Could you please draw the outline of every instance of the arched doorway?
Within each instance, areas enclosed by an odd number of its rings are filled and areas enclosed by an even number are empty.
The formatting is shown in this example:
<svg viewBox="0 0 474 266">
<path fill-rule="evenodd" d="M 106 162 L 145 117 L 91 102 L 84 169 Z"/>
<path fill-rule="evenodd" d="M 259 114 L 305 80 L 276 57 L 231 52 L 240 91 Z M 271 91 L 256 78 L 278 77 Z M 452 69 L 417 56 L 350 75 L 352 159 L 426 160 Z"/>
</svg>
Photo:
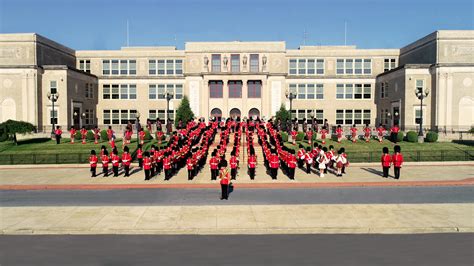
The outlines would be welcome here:
<svg viewBox="0 0 474 266">
<path fill-rule="evenodd" d="M 3 122 L 9 120 L 9 119 L 16 120 L 16 104 L 14 100 L 10 98 L 7 98 L 1 103 L 0 108 L 0 122 Z"/>
<path fill-rule="evenodd" d="M 459 126 L 459 130 L 468 130 L 473 126 L 474 122 L 474 100 L 472 97 L 466 96 L 461 99 L 459 103 L 458 122 Z"/>
<path fill-rule="evenodd" d="M 241 111 L 237 108 L 232 108 L 229 113 L 229 117 L 232 118 L 236 118 L 241 116 Z"/>
<path fill-rule="evenodd" d="M 222 113 L 221 109 L 217 108 L 215 108 L 211 110 L 211 117 L 215 117 L 218 118 L 222 117 Z"/>
<path fill-rule="evenodd" d="M 260 112 L 257 108 L 253 108 L 249 110 L 249 118 L 255 118 L 260 117 Z"/>
</svg>

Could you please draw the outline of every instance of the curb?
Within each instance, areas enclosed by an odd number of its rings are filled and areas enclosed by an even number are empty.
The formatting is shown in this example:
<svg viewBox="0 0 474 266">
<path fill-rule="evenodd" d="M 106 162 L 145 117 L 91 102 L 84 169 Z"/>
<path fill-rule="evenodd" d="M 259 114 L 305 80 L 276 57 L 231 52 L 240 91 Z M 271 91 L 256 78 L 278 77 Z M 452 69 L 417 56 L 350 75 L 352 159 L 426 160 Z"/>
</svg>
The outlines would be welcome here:
<svg viewBox="0 0 474 266">
<path fill-rule="evenodd" d="M 54 229 L 32 230 L 28 229 L 24 230 L 1 230 L 0 235 L 259 235 L 282 234 L 416 234 L 439 233 L 474 233 L 474 227 L 430 227 L 408 228 L 386 228 L 378 227 L 374 228 L 368 227 L 340 228 L 336 227 L 320 227 L 316 228 L 306 228 L 296 229 L 290 228 L 248 229 L 244 228 L 240 229 L 213 229 L 209 228 L 195 229 L 161 230 L 140 229 L 110 230 L 70 230 L 66 229 L 62 230 Z"/>
</svg>

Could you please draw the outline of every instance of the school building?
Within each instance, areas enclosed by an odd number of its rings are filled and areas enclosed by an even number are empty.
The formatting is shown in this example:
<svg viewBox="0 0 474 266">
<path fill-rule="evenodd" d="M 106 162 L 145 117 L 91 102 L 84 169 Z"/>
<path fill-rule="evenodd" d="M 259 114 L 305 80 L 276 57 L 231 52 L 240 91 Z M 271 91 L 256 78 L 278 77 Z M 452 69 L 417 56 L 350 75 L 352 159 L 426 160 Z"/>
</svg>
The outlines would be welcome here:
<svg viewBox="0 0 474 266">
<path fill-rule="evenodd" d="M 285 42 L 187 42 L 183 51 L 171 46 L 143 47 L 124 47 L 119 50 L 97 50 L 77 51 L 37 34 L 0 34 L 0 123 L 9 119 L 28 121 L 36 125 L 40 131 L 50 131 L 53 121 L 64 128 L 97 125 L 102 128 L 110 124 L 119 129 L 139 115 L 140 121 L 173 118 L 183 96 L 188 96 L 192 110 L 199 117 L 272 117 L 283 103 L 288 110 L 291 104 L 286 94 L 290 92 L 296 96 L 292 102 L 293 116 L 302 119 L 315 117 L 321 124 L 325 118 L 332 125 L 340 124 L 344 126 L 369 124 L 373 126 L 383 122 L 387 127 L 397 123 L 404 129 L 417 129 L 422 107 L 424 127 L 436 130 L 469 130 L 474 124 L 474 30 L 445 31 L 441 29 L 399 49 L 359 49 L 355 46 L 301 46 L 295 50 L 287 48 Z M 422 105 L 415 94 L 416 89 L 429 92 Z M 51 93 L 60 95 L 54 103 L 48 97 Z"/>
</svg>

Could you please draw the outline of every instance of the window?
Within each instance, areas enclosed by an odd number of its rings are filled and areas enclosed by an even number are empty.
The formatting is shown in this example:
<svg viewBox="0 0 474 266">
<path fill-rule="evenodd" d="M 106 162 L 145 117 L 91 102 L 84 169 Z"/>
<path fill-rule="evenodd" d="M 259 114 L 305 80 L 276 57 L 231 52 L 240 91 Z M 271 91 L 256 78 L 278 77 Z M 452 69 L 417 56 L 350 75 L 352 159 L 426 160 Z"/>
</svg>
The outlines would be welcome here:
<svg viewBox="0 0 474 266">
<path fill-rule="evenodd" d="M 183 62 L 180 58 L 180 60 L 175 60 L 175 74 L 178 75 L 182 75 L 183 73 Z"/>
<path fill-rule="evenodd" d="M 232 54 L 231 57 L 231 72 L 240 72 L 240 56 L 237 54 Z"/>
<path fill-rule="evenodd" d="M 157 61 L 158 75 L 165 75 L 166 71 L 165 73 L 165 60 L 159 60 Z"/>
<path fill-rule="evenodd" d="M 323 84 L 289 84 L 289 90 L 292 92 L 297 94 L 297 99 L 324 99 L 324 89 Z"/>
<path fill-rule="evenodd" d="M 248 81 L 247 85 L 248 91 L 248 98 L 261 98 L 261 90 L 262 82 L 260 81 Z"/>
<path fill-rule="evenodd" d="M 157 87 L 157 93 L 158 99 L 163 99 L 167 98 L 164 96 L 166 96 L 165 94 L 166 90 L 165 89 L 165 85 L 163 84 L 158 84 Z"/>
<path fill-rule="evenodd" d="M 316 99 L 324 99 L 324 88 L 323 84 L 316 84 Z"/>
<path fill-rule="evenodd" d="M 103 87 L 103 99 L 137 99 L 137 94 L 136 85 L 134 84 L 104 84 Z"/>
<path fill-rule="evenodd" d="M 394 58 L 388 58 L 384 59 L 384 72 L 388 71 L 392 69 L 396 68 L 396 59 Z"/>
<path fill-rule="evenodd" d="M 50 124 L 56 124 L 57 126 L 58 122 L 58 111 L 56 107 L 53 113 L 53 110 L 50 110 Z"/>
<path fill-rule="evenodd" d="M 336 87 L 336 99 L 370 99 L 371 97 L 371 84 L 337 84 Z"/>
<path fill-rule="evenodd" d="M 337 59 L 336 64 L 336 74 L 346 74 L 353 75 L 351 74 L 359 75 L 363 74 L 364 75 L 370 75 L 371 73 L 371 59 Z"/>
<path fill-rule="evenodd" d="M 120 110 L 112 110 L 112 124 L 119 124 L 120 122 Z"/>
<path fill-rule="evenodd" d="M 84 114 L 85 112 L 85 123 L 86 125 L 90 125 L 94 124 L 94 110 L 92 109 L 85 109 Z"/>
<path fill-rule="evenodd" d="M 423 115 L 425 118 L 426 120 L 426 109 L 424 106 L 423 109 L 422 109 L 419 108 L 421 107 L 417 106 L 415 107 L 414 108 L 414 123 L 418 125 L 420 124 L 421 117 L 421 109 L 422 111 L 423 111 Z"/>
<path fill-rule="evenodd" d="M 354 124 L 361 124 L 362 122 L 362 110 L 354 110 Z"/>
<path fill-rule="evenodd" d="M 166 60 L 166 75 L 173 75 L 175 74 L 174 69 L 174 60 Z"/>
<path fill-rule="evenodd" d="M 336 124 L 341 125 L 339 124 L 343 124 L 344 120 L 344 110 L 336 110 Z"/>
<path fill-rule="evenodd" d="M 348 125 L 353 124 L 353 110 L 345 110 L 345 124 Z"/>
<path fill-rule="evenodd" d="M 156 60 L 149 60 L 149 75 L 156 75 L 157 73 L 157 67 Z"/>
<path fill-rule="evenodd" d="M 370 119 L 371 121 L 370 115 L 371 111 L 369 110 L 362 110 L 358 109 L 354 110 L 350 109 L 345 109 L 347 110 L 336 110 L 336 124 L 343 124 L 348 125 L 357 124 L 355 125 L 362 124 L 370 124 Z"/>
<path fill-rule="evenodd" d="M 103 121 L 104 125 L 111 124 L 111 114 L 110 110 L 104 110 L 103 113 Z"/>
<path fill-rule="evenodd" d="M 306 85 L 304 84 L 298 84 L 297 99 L 305 99 L 306 93 Z"/>
<path fill-rule="evenodd" d="M 418 79 L 416 81 L 416 90 L 422 92 L 423 92 L 424 88 L 424 80 Z"/>
<path fill-rule="evenodd" d="M 217 72 L 215 73 L 221 72 L 221 55 L 219 54 L 213 54 L 212 57 L 211 67 L 212 72 Z"/>
<path fill-rule="evenodd" d="M 149 110 L 148 117 L 149 120 L 156 120 L 157 116 L 157 110 Z"/>
<path fill-rule="evenodd" d="M 306 99 L 315 99 L 315 84 L 307 84 L 306 91 Z"/>
<path fill-rule="evenodd" d="M 363 124 L 371 124 L 371 111 L 369 110 L 363 110 Z"/>
<path fill-rule="evenodd" d="M 181 84 L 177 84 L 175 85 L 175 89 L 174 98 L 177 99 L 182 99 L 183 97 L 183 85 Z"/>
<path fill-rule="evenodd" d="M 157 99 L 157 85 L 151 84 L 149 86 L 149 98 L 150 100 Z"/>
<path fill-rule="evenodd" d="M 259 55 L 257 54 L 250 54 L 250 72 L 258 72 L 259 70 Z"/>
<path fill-rule="evenodd" d="M 166 99 L 165 91 L 172 93 L 173 93 L 173 99 L 182 99 L 183 95 L 183 85 L 181 84 L 150 84 L 149 87 L 149 99 L 151 100 L 162 99 Z M 166 91 L 165 90 L 166 87 Z"/>
<path fill-rule="evenodd" d="M 137 110 L 103 110 L 103 122 L 105 125 L 108 124 L 128 124 L 129 121 L 133 123 L 136 119 Z M 91 118 L 93 120 L 93 110 L 90 110 Z M 91 124 L 94 122 L 91 120 Z M 86 112 L 86 116 L 87 118 L 87 114 Z"/>
<path fill-rule="evenodd" d="M 292 75 L 307 75 L 324 74 L 324 59 L 290 59 L 289 62 L 289 74 Z"/>
<path fill-rule="evenodd" d="M 209 81 L 210 97 L 211 98 L 222 98 L 223 96 L 223 82 L 221 81 Z"/>
<path fill-rule="evenodd" d="M 123 60 L 113 59 L 111 60 L 103 60 L 102 63 L 103 75 L 136 75 L 136 60 Z"/>
<path fill-rule="evenodd" d="M 57 94 L 57 81 L 50 81 L 50 93 L 53 94 Z"/>
<path fill-rule="evenodd" d="M 93 91 L 93 87 L 94 87 L 92 83 L 85 83 L 85 98 L 89 99 L 93 99 L 94 96 Z"/>
<path fill-rule="evenodd" d="M 316 122 L 319 124 L 323 124 L 324 116 L 324 111 L 322 110 L 315 110 L 315 114 L 314 118 L 316 118 Z"/>
<path fill-rule="evenodd" d="M 381 99 L 389 97 L 388 96 L 388 84 L 385 82 L 381 82 L 380 85 L 380 97 Z"/>
<path fill-rule="evenodd" d="M 90 60 L 80 60 L 79 63 L 79 69 L 85 72 L 90 73 L 91 73 L 90 68 Z"/>
<path fill-rule="evenodd" d="M 228 84 L 229 94 L 229 98 L 242 98 L 242 81 L 229 81 Z"/>
</svg>

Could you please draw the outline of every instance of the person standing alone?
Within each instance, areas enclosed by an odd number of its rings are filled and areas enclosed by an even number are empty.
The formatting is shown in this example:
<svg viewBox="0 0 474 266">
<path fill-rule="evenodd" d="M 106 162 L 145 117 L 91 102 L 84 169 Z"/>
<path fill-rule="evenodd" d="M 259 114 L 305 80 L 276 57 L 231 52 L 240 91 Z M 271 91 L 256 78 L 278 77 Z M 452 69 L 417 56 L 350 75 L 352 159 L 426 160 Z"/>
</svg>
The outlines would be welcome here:
<svg viewBox="0 0 474 266">
<path fill-rule="evenodd" d="M 230 175 L 227 168 L 227 161 L 225 160 L 223 160 L 220 167 L 219 174 L 221 189 L 221 200 L 226 199 L 224 200 L 228 200 L 228 195 L 229 191 L 228 191 L 230 179 Z"/>
</svg>

